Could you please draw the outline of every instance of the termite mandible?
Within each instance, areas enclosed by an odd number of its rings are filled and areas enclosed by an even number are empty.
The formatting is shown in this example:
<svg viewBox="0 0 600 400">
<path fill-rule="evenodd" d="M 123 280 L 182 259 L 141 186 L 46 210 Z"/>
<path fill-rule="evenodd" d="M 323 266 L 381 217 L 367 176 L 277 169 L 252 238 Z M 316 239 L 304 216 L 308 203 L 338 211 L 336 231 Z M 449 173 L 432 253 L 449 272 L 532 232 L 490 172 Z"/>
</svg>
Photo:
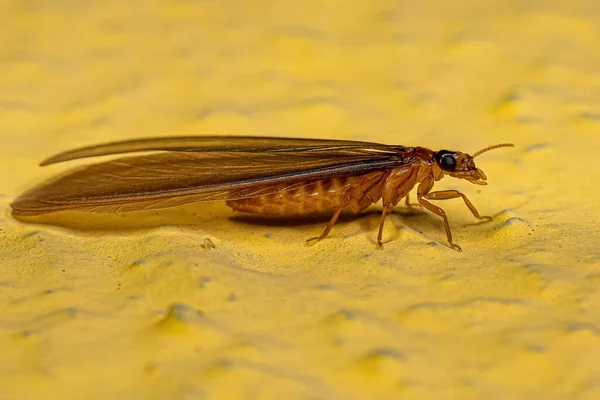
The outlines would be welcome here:
<svg viewBox="0 0 600 400">
<path fill-rule="evenodd" d="M 234 136 L 207 136 L 203 137 L 171 137 L 128 140 L 86 147 L 64 152 L 43 161 L 42 166 L 81 158 L 137 152 L 155 152 L 150 154 L 129 156 L 80 167 L 48 181 L 22 194 L 11 204 L 14 215 L 32 215 L 68 210 L 108 213 L 161 209 L 196 202 L 224 200 L 235 211 L 267 215 L 294 216 L 333 211 L 333 216 L 320 236 L 308 239 L 305 244 L 310 245 L 326 237 L 345 207 L 357 214 L 381 199 L 383 206 L 377 239 L 377 246 L 382 248 L 382 233 L 386 215 L 405 197 L 407 206 L 409 192 L 417 185 L 417 204 L 443 218 L 448 243 L 453 250 L 463 251 L 453 240 L 446 213 L 428 200 L 443 200 L 461 197 L 473 215 L 480 220 L 492 220 L 486 216 L 481 216 L 465 195 L 457 190 L 432 191 L 435 182 L 447 175 L 484 186 L 488 177 L 474 164 L 474 158 L 487 151 L 513 144 L 500 144 L 487 147 L 471 155 L 456 151 L 441 150 L 435 151 L 422 147 L 409 147 L 354 141 Z"/>
</svg>

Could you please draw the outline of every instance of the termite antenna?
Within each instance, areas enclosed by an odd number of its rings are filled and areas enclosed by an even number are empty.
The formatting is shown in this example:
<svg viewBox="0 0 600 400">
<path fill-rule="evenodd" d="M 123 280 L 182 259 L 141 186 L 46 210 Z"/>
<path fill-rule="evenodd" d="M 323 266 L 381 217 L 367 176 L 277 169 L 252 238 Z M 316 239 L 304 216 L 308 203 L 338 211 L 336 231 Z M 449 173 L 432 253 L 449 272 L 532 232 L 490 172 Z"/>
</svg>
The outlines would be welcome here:
<svg viewBox="0 0 600 400">
<path fill-rule="evenodd" d="M 513 147 L 514 145 L 515 144 L 506 143 L 504 144 L 500 144 L 489 146 L 477 152 L 471 157 L 474 158 L 481 154 L 490 150 L 491 150 L 503 147 Z"/>
</svg>

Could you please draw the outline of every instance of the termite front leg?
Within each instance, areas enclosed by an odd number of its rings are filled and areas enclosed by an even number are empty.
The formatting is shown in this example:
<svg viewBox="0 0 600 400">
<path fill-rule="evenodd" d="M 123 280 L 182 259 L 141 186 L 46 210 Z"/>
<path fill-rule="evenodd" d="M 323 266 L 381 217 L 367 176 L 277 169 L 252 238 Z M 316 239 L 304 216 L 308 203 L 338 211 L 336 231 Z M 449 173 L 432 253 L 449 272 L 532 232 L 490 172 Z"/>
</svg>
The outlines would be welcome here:
<svg viewBox="0 0 600 400">
<path fill-rule="evenodd" d="M 378 235 L 377 238 L 377 245 L 379 249 L 383 249 L 382 241 L 382 237 L 384 224 L 386 215 L 392 211 L 393 204 L 389 203 L 384 205 L 381 217 Z"/>
<path fill-rule="evenodd" d="M 417 195 L 419 203 L 425 207 L 425 208 L 443 218 L 446 233 L 448 242 L 451 248 L 458 251 L 462 251 L 461 247 L 452 241 L 452 236 L 449 224 L 448 219 L 444 210 L 425 200 L 427 196 L 432 188 L 434 183 L 432 179 L 427 178 L 420 184 L 417 191 Z"/>
<path fill-rule="evenodd" d="M 462 193 L 456 190 L 445 190 L 443 191 L 431 192 L 425 195 L 424 197 L 431 200 L 440 200 L 451 199 L 455 198 L 462 197 L 466 205 L 475 217 L 475 218 L 488 221 L 492 221 L 492 218 L 488 216 L 480 216 L 479 212 L 475 208 L 466 196 Z"/>
<path fill-rule="evenodd" d="M 320 236 L 307 239 L 305 242 L 305 246 L 310 246 L 316 243 L 326 237 L 329 233 L 333 226 L 337 220 L 343 209 L 348 203 L 350 199 L 350 196 L 346 196 L 340 204 L 323 232 Z"/>
</svg>

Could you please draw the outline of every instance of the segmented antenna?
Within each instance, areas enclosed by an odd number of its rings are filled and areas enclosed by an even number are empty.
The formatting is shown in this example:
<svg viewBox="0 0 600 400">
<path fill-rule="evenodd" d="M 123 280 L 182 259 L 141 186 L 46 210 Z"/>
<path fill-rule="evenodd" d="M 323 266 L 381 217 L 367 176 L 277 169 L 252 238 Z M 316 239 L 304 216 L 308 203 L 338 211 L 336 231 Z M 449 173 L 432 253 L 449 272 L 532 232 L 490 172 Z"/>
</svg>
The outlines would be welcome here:
<svg viewBox="0 0 600 400">
<path fill-rule="evenodd" d="M 483 153 L 491 150 L 503 147 L 512 147 L 515 145 L 513 144 L 505 143 L 507 144 L 500 144 L 489 146 L 483 149 L 476 152 L 472 157 L 473 158 L 474 158 Z"/>
</svg>

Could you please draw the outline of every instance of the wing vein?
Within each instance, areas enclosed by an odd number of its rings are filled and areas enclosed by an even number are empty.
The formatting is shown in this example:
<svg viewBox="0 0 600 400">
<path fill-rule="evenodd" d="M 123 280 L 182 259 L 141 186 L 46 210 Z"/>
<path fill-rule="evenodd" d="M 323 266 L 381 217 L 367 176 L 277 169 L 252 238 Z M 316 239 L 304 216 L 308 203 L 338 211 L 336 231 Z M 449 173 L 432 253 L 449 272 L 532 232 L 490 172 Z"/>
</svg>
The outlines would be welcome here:
<svg viewBox="0 0 600 400">
<path fill-rule="evenodd" d="M 363 142 L 356 142 L 261 138 L 256 141 L 242 137 L 231 137 L 227 139 L 212 137 L 169 143 L 159 140 L 124 142 L 78 150 L 62 156 L 63 159 L 119 152 L 145 150 L 156 147 L 165 148 L 170 150 L 146 155 L 133 155 L 80 167 L 67 172 L 39 185 L 19 196 L 12 205 L 17 213 L 39 213 L 71 209 L 99 212 L 132 211 L 165 207 L 201 201 L 230 200 L 267 195 L 303 186 L 318 180 L 359 175 L 403 166 L 413 161 L 403 158 L 403 148 Z M 186 144 L 189 149 L 199 147 L 201 151 L 175 151 Z M 222 150 L 228 146 L 234 146 L 232 151 Z"/>
</svg>

